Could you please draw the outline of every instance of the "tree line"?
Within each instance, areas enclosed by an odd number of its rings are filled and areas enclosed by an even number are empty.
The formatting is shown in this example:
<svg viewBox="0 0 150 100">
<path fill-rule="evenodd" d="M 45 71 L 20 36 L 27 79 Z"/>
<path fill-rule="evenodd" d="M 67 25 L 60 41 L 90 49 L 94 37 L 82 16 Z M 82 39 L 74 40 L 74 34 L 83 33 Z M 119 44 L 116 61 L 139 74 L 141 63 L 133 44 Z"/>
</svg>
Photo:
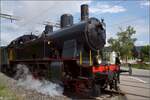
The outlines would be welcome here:
<svg viewBox="0 0 150 100">
<path fill-rule="evenodd" d="M 110 44 L 110 48 L 114 51 L 118 53 L 119 53 L 120 56 L 122 60 L 126 60 L 127 62 L 127 59 L 133 58 L 137 58 L 142 60 L 143 61 L 150 61 L 150 45 L 143 46 L 141 50 L 140 51 L 140 55 L 137 51 L 135 47 L 135 43 L 137 39 L 138 38 L 135 38 L 132 36 L 136 34 L 136 30 L 133 28 L 135 27 L 127 26 L 126 29 L 123 30 L 122 28 L 118 28 L 121 30 L 118 32 L 117 33 L 117 38 L 112 38 L 112 37 L 108 39 L 108 43 Z"/>
</svg>

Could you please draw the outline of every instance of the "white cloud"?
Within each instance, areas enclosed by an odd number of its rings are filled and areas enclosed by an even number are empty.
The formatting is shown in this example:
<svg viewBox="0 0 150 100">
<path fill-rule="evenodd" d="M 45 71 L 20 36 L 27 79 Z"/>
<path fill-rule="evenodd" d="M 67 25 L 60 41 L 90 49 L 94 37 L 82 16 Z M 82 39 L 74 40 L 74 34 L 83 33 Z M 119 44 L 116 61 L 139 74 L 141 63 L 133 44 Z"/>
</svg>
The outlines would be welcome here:
<svg viewBox="0 0 150 100">
<path fill-rule="evenodd" d="M 136 31 L 136 33 L 134 37 L 138 38 L 137 39 L 142 37 L 145 36 L 147 38 L 149 34 L 149 23 L 148 22 L 150 21 L 142 18 L 138 18 L 140 19 L 136 19 L 133 21 L 131 21 L 127 23 L 122 23 L 122 25 L 121 25 L 123 28 L 124 30 L 127 26 L 131 25 L 130 26 L 134 27 L 134 28 Z"/>
<path fill-rule="evenodd" d="M 150 6 L 150 1 L 148 0 L 146 1 L 140 3 L 140 4 L 142 7 L 145 6 Z"/>
<path fill-rule="evenodd" d="M 56 22 L 60 17 L 63 13 L 70 13 L 74 15 L 80 12 L 80 5 L 84 3 L 91 4 L 91 2 L 92 1 L 88 1 L 84 0 L 84 1 L 41 1 L 12 1 L 14 2 L 9 1 L 5 2 L 2 1 L 2 7 L 1 12 L 4 13 L 10 14 L 12 15 L 21 17 L 21 19 L 22 20 L 11 23 L 7 23 L 7 25 L 5 22 L 1 24 L 3 29 L 1 30 L 4 31 L 0 34 L 2 34 L 1 38 L 3 43 L 2 44 L 7 44 L 8 43 L 12 40 L 25 33 L 27 34 L 28 33 L 32 31 L 39 31 L 39 33 L 44 30 L 44 26 L 43 26 L 40 24 L 44 21 L 49 21 Z M 95 6 L 90 5 L 89 9 L 90 13 L 114 13 L 125 12 L 127 9 L 122 6 L 117 5 L 103 4 L 101 2 L 94 5 Z M 137 31 L 137 33 L 136 37 L 139 37 L 143 35 L 148 33 L 148 29 L 145 23 L 137 21 L 139 23 L 133 24 L 130 26 L 134 25 Z M 116 32 L 118 31 L 118 25 L 117 27 L 110 29 L 112 27 L 107 27 L 107 39 L 110 37 L 114 37 Z M 146 2 L 143 2 L 144 5 L 146 5 Z M 127 24 L 124 25 L 127 26 Z M 8 41 L 5 43 L 4 42 Z"/>
<path fill-rule="evenodd" d="M 136 29 L 136 34 L 132 36 L 135 38 L 137 38 L 137 42 L 136 40 L 135 45 L 139 46 L 144 45 L 150 44 L 149 43 L 149 39 L 150 35 L 149 30 L 149 23 L 147 22 L 150 22 L 144 19 L 136 19 L 136 21 L 132 21 L 125 23 L 123 23 L 109 27 L 108 25 L 107 30 L 107 40 L 111 37 L 116 38 L 116 33 L 120 31 L 119 28 L 120 26 L 124 31 L 129 25 L 133 27 L 134 27 L 135 31 Z M 123 20 L 122 22 L 124 22 Z M 108 46 L 108 43 L 107 44 Z"/>
<path fill-rule="evenodd" d="M 21 21 L 17 22 L 17 24 L 22 25 L 28 24 L 26 25 L 28 26 L 33 26 L 33 24 L 41 22 L 48 19 L 56 21 L 56 19 L 59 20 L 60 16 L 61 15 L 65 13 L 69 13 L 74 14 L 80 12 L 80 5 L 84 3 L 90 4 L 91 2 L 90 0 L 88 1 L 85 0 L 81 1 L 14 1 L 12 5 L 9 1 L 9 5 L 7 4 L 8 2 L 4 2 L 3 1 L 2 12 L 6 12 L 8 14 L 14 14 L 16 16 L 20 16 L 22 18 Z M 9 13 L 10 11 L 14 13 Z"/>
<path fill-rule="evenodd" d="M 141 36 L 142 35 L 148 35 L 149 33 L 149 23 L 145 21 L 142 19 L 137 21 L 135 21 L 137 22 L 132 25 L 135 27 L 135 28 L 137 32 L 137 37 Z"/>
<path fill-rule="evenodd" d="M 14 34 L 10 32 L 11 33 L 6 32 L 2 32 L 1 35 L 1 45 L 6 45 L 15 38 L 16 38 L 17 34 Z"/>
<path fill-rule="evenodd" d="M 111 5 L 98 3 L 96 6 L 89 8 L 90 12 L 95 13 L 114 13 L 125 12 L 126 10 L 124 7 L 116 5 L 113 6 Z"/>
<path fill-rule="evenodd" d="M 44 26 L 40 25 L 45 21 L 50 21 L 55 22 L 58 20 L 60 20 L 60 16 L 65 13 L 69 13 L 75 15 L 75 14 L 80 12 L 80 5 L 85 3 L 90 5 L 91 1 L 84 0 L 82 1 L 12 1 L 2 1 L 1 13 L 4 13 L 9 14 L 15 16 L 19 16 L 19 18 L 22 18 L 18 21 L 15 21 L 15 23 L 7 22 L 7 20 L 3 21 L 2 26 L 3 30 L 2 28 L 1 38 L 3 41 L 7 41 L 7 43 L 14 39 L 18 37 L 18 35 L 21 35 L 27 32 L 36 31 L 36 30 L 40 32 L 44 30 Z M 12 34 L 13 32 L 13 36 L 7 34 Z"/>
<path fill-rule="evenodd" d="M 11 2 L 7 1 L 1 1 L 1 10 L 0 11 L 1 13 L 13 15 L 13 6 L 14 2 L 12 0 Z"/>
<path fill-rule="evenodd" d="M 19 27 L 17 24 L 13 23 L 9 23 L 11 22 L 7 23 L 1 23 L 1 30 L 4 31 L 2 30 L 6 31 L 7 30 L 16 31 Z"/>
<path fill-rule="evenodd" d="M 143 41 L 139 40 L 141 41 L 136 41 L 135 44 L 137 46 L 150 45 L 148 41 Z"/>
</svg>

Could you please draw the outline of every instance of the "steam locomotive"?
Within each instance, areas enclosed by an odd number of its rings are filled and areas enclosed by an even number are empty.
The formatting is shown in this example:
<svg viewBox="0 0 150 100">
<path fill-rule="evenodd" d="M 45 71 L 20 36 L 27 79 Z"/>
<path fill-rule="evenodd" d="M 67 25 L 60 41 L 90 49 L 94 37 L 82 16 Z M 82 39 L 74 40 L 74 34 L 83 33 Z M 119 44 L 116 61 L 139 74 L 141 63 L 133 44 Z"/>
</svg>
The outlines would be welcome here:
<svg viewBox="0 0 150 100">
<path fill-rule="evenodd" d="M 17 69 L 17 64 L 22 64 L 27 65 L 30 71 L 35 78 L 45 78 L 63 85 L 65 90 L 74 91 L 80 94 L 84 93 L 85 94 L 97 96 L 101 94 L 101 90 L 106 88 L 109 86 L 113 88 L 117 89 L 117 80 L 116 75 L 118 70 L 118 66 L 114 65 L 109 66 L 102 63 L 102 50 L 105 44 L 106 36 L 106 26 L 103 19 L 101 21 L 95 17 L 89 18 L 88 5 L 84 4 L 81 7 L 81 21 L 75 25 L 73 22 L 73 16 L 70 14 L 64 14 L 61 16 L 61 20 L 60 24 L 61 28 L 59 30 L 53 31 L 53 25 L 45 25 L 45 29 L 40 37 L 38 37 L 32 34 L 30 35 L 24 35 L 12 41 L 7 47 L 8 55 L 7 64 L 7 72 L 11 76 L 13 76 Z"/>
</svg>

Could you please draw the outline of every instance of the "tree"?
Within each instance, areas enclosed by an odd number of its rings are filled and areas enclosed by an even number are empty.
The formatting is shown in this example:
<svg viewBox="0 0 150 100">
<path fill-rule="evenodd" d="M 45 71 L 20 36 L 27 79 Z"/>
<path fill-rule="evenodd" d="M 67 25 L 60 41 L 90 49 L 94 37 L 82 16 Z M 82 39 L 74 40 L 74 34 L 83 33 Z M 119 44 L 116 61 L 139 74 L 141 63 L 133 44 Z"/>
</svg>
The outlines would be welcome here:
<svg viewBox="0 0 150 100">
<path fill-rule="evenodd" d="M 126 62 L 128 57 L 132 57 L 133 53 L 132 55 L 133 52 L 132 51 L 134 47 L 134 43 L 136 40 L 136 38 L 132 38 L 132 37 L 136 32 L 133 27 L 129 26 L 125 29 L 127 30 L 122 30 L 124 29 L 120 28 L 120 32 L 117 33 L 117 37 L 116 39 L 112 38 L 108 39 L 108 44 L 109 42 L 110 46 L 112 49 L 113 50 L 116 52 L 119 52 L 122 59 L 126 59 Z"/>
<path fill-rule="evenodd" d="M 138 52 L 135 46 L 134 46 L 131 52 L 132 52 L 133 59 L 134 58 L 138 58 Z"/>
<path fill-rule="evenodd" d="M 141 55 L 142 62 L 143 61 L 150 61 L 150 45 L 149 45 L 142 47 L 140 51 Z"/>
<path fill-rule="evenodd" d="M 110 38 L 108 41 L 109 44 L 111 44 L 111 48 L 113 51 L 118 52 L 120 49 L 120 45 L 118 40 L 116 39 Z"/>
</svg>

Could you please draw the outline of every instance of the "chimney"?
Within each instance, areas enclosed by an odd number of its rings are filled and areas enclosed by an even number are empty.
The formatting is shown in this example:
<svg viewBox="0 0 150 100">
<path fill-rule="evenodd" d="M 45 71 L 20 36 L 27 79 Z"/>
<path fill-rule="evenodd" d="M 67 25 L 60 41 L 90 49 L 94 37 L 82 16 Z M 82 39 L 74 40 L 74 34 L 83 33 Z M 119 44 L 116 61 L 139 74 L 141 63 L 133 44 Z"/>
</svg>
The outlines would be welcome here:
<svg viewBox="0 0 150 100">
<path fill-rule="evenodd" d="M 89 12 L 88 5 L 87 4 L 83 4 L 82 6 L 81 4 L 81 21 L 85 21 L 88 20 L 89 16 Z"/>
<path fill-rule="evenodd" d="M 61 17 L 61 28 L 68 27 L 68 26 L 72 26 L 73 24 L 73 16 L 70 14 L 63 14 Z"/>
</svg>

